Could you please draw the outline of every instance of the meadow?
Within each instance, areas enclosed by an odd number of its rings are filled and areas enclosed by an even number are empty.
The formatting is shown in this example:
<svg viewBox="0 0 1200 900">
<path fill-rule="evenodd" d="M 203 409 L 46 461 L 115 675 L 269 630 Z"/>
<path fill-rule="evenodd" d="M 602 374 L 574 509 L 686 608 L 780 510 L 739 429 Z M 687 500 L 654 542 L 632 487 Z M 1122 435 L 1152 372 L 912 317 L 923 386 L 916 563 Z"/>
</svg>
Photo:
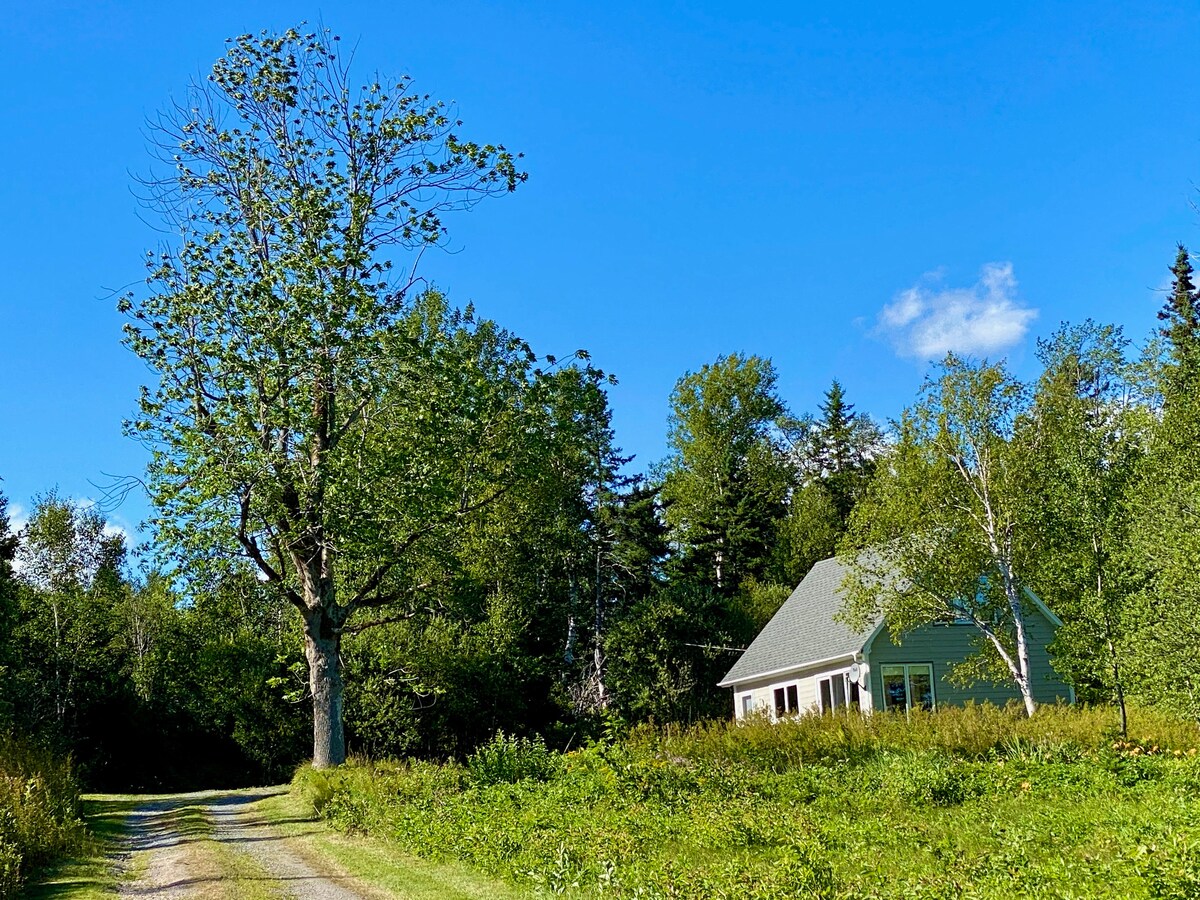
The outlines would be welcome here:
<svg viewBox="0 0 1200 900">
<path fill-rule="evenodd" d="M 565 753 L 550 751 L 540 740 L 499 735 L 462 763 L 356 760 L 336 770 L 300 769 L 292 788 L 338 829 L 386 838 L 402 851 L 433 860 L 460 860 L 541 893 L 591 898 L 1013 898 L 1192 898 L 1200 896 L 1199 731 L 1196 723 L 1135 710 L 1128 739 L 1119 736 L 1108 708 L 1044 708 L 1031 720 L 1016 710 L 981 706 L 911 716 L 809 716 L 776 724 L 715 722 L 688 728 L 611 729 L 604 738 Z"/>
</svg>

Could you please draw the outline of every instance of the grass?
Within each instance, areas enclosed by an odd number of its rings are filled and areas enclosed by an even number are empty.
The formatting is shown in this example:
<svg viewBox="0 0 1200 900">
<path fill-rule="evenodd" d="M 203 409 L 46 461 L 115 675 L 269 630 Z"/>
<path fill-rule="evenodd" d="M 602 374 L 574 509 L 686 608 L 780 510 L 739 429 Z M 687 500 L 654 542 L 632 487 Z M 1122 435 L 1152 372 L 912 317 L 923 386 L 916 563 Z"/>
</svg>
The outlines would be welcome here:
<svg viewBox="0 0 1200 900">
<path fill-rule="evenodd" d="M 79 851 L 85 841 L 85 832 L 79 817 L 79 790 L 69 760 L 15 737 L 0 734 L 0 897 L 12 896 L 31 875 L 65 854 Z"/>
<path fill-rule="evenodd" d="M 81 801 L 81 809 L 90 836 L 78 846 L 73 855 L 47 867 L 36 884 L 26 890 L 22 896 L 30 900 L 107 900 L 117 889 L 123 873 L 114 864 L 127 815 L 137 804 L 137 800 L 86 795 Z M 130 868 L 125 874 L 132 877 L 138 873 Z"/>
<path fill-rule="evenodd" d="M 526 888 L 581 898 L 931 898 L 1145 898 L 1151 900 L 1200 897 L 1200 729 L 1193 723 L 1136 711 L 1132 741 L 1117 739 L 1109 709 L 1046 709 L 1030 721 L 1013 711 L 978 706 L 911 717 L 811 717 L 777 725 L 712 723 L 692 729 L 637 729 L 623 737 L 559 756 L 534 743 L 501 738 L 466 765 L 359 761 L 336 771 L 298 773 L 293 790 L 341 830 L 385 839 L 398 851 L 440 863 L 467 864 Z"/>
<path fill-rule="evenodd" d="M 90 796 L 84 799 L 83 807 L 92 836 L 74 857 L 61 862 L 23 896 L 28 900 L 108 900 L 122 883 L 136 883 L 147 872 L 149 853 L 143 849 L 126 855 L 117 863 L 130 830 L 130 815 L 139 811 L 136 828 L 143 836 L 170 835 L 166 852 L 173 853 L 171 881 L 186 882 L 191 896 L 207 900 L 276 900 L 290 895 L 284 884 L 248 854 L 233 845 L 214 839 L 214 824 L 206 809 L 215 797 L 237 796 L 247 792 L 224 792 L 219 795 Z M 367 837 L 347 837 L 315 819 L 303 800 L 282 791 L 247 805 L 247 816 L 265 822 L 282 840 L 272 844 L 305 860 L 316 872 L 354 886 L 369 897 L 420 900 L 515 900 L 529 896 L 528 891 L 504 883 L 461 864 L 435 864 L 396 852 L 395 846 Z M 163 808 L 147 814 L 146 809 L 154 803 Z"/>
<path fill-rule="evenodd" d="M 461 864 L 438 864 L 398 852 L 395 844 L 360 835 L 348 836 L 333 830 L 314 818 L 311 805 L 295 794 L 285 793 L 259 801 L 254 809 L 281 834 L 288 838 L 291 847 L 317 868 L 358 881 L 376 894 L 413 900 L 516 900 L 529 897 L 529 892 L 513 885 L 506 884 Z"/>
</svg>

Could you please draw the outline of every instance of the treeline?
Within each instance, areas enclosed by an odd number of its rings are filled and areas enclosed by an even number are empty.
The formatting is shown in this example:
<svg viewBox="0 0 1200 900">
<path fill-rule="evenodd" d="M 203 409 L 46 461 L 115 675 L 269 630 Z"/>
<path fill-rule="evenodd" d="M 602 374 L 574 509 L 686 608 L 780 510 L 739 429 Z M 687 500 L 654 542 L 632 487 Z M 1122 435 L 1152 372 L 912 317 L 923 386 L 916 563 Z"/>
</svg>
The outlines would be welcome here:
<svg viewBox="0 0 1200 900">
<path fill-rule="evenodd" d="M 729 714 L 719 678 L 817 559 L 939 528 L 959 540 L 968 529 L 930 517 L 955 502 L 953 484 L 936 476 L 954 457 L 945 440 L 986 442 L 991 464 L 1005 475 L 989 485 L 1014 545 L 1019 576 L 1067 622 L 1054 649 L 1057 663 L 1085 700 L 1135 699 L 1200 716 L 1200 666 L 1193 651 L 1200 636 L 1200 577 L 1194 567 L 1200 487 L 1200 309 L 1187 255 L 1181 249 L 1161 329 L 1136 356 L 1118 327 L 1067 325 L 1039 345 L 1044 372 L 1032 385 L 1021 384 L 1001 365 L 948 358 L 890 431 L 855 411 L 836 381 L 814 414 L 793 415 L 778 395 L 775 370 L 765 358 L 732 354 L 681 378 L 672 394 L 668 458 L 638 476 L 615 444 L 603 381 L 593 370 L 569 365 L 553 375 L 554 437 L 540 463 L 423 560 L 418 602 L 348 630 L 342 649 L 349 748 L 370 755 L 462 756 L 497 732 L 543 734 L 560 747 L 603 727 L 610 718 L 687 722 Z M 50 493 L 40 498 L 19 536 L 3 528 L 8 567 L 0 571 L 0 615 L 4 622 L 0 722 L 71 751 L 94 783 L 113 786 L 194 785 L 281 778 L 307 751 L 310 717 L 300 625 L 258 576 L 232 559 L 204 568 L 203 577 L 131 567 L 121 535 L 108 529 L 102 515 Z M 923 548 L 933 568 L 960 564 L 953 546 Z M 994 653 L 963 677 L 1007 678 Z M 986 573 L 990 562 L 967 555 L 967 563 Z"/>
<path fill-rule="evenodd" d="M 1187 255 L 1181 249 L 1161 329 L 1136 356 L 1118 327 L 1066 326 L 1038 345 L 1044 371 L 1032 385 L 1021 384 L 1001 365 L 950 358 L 932 374 L 920 397 L 888 430 L 855 411 L 836 381 L 814 414 L 793 415 L 778 395 L 775 370 L 765 358 L 732 354 L 681 378 L 672 394 L 668 458 L 638 476 L 615 444 L 603 379 L 587 367 L 567 366 L 552 374 L 553 439 L 537 465 L 422 560 L 418 602 L 348 629 L 342 649 L 349 748 L 372 756 L 462 756 L 497 732 L 542 734 L 561 747 L 603 728 L 614 715 L 629 721 L 687 722 L 728 715 L 728 696 L 715 684 L 812 564 L 826 555 L 939 530 L 959 543 L 970 527 L 934 517 L 955 503 L 948 440 L 980 442 L 965 465 L 1003 470 L 988 486 L 1013 546 L 1017 575 L 1067 621 L 1054 650 L 1057 663 L 1085 700 L 1135 699 L 1199 716 L 1200 578 L 1194 567 L 1200 487 L 1200 308 Z M 262 580 L 232 558 L 193 573 L 132 567 L 122 538 L 102 517 L 51 492 L 41 497 L 18 536 L 1 520 L 7 566 L 0 569 L 0 613 L 8 639 L 1 648 L 0 723 L 72 752 L 94 784 L 108 786 L 205 785 L 281 778 L 306 754 L 311 718 L 300 625 Z M 921 552 L 934 568 L 962 564 L 953 545 L 924 544 Z M 986 652 L 963 677 L 1008 678 Z M 966 564 L 986 573 L 991 563 L 968 553 Z"/>
<path fill-rule="evenodd" d="M 1063 328 L 1040 344 L 1043 373 L 1026 385 L 1001 365 L 947 357 L 906 412 L 886 427 L 857 412 L 836 380 L 813 412 L 789 411 L 770 359 L 732 353 L 681 377 L 671 395 L 667 458 L 640 471 L 615 442 L 604 375 L 580 352 L 565 360 L 537 356 L 524 341 L 432 290 L 414 271 L 422 250 L 446 243 L 445 216 L 525 183 L 519 156 L 498 143 L 465 141 L 447 104 L 413 92 L 407 79 L 357 85 L 328 29 L 233 37 L 209 76 L 155 120 L 151 138 L 167 170 L 146 186 L 175 239 L 147 257 L 147 287 L 119 299 L 127 345 L 153 372 L 128 431 L 151 450 L 146 476 L 154 544 L 136 559 L 100 513 L 47 493 L 17 536 L 0 515 L 0 726 L 71 752 L 96 785 L 199 785 L 277 779 L 302 757 L 333 766 L 352 753 L 462 757 L 497 732 L 538 734 L 563 747 L 621 720 L 683 723 L 728 714 L 730 701 L 715 684 L 813 563 L 838 551 L 864 569 L 881 560 L 899 579 L 859 570 L 847 617 L 887 616 L 894 627 L 968 618 L 979 628 L 981 653 L 959 676 L 1027 682 L 1021 646 L 1022 589 L 1034 588 L 1065 621 L 1054 656 L 1083 699 L 1136 698 L 1200 716 L 1195 648 L 1199 627 L 1200 309 L 1188 254 L 1180 247 L 1161 327 L 1137 353 L 1118 328 L 1091 323 Z"/>
<path fill-rule="evenodd" d="M 347 629 L 341 660 L 347 691 L 345 713 L 350 750 L 373 755 L 461 756 L 499 731 L 543 734 L 560 747 L 604 727 L 615 714 L 629 720 L 688 721 L 724 714 L 729 703 L 714 683 L 812 562 L 829 554 L 883 442 L 878 427 L 853 413 L 836 383 L 816 417 L 789 417 L 777 397 L 770 362 L 735 354 L 680 380 L 672 400 L 671 457 L 648 474 L 633 476 L 614 440 L 602 378 L 574 365 L 553 373 L 554 442 L 539 464 L 423 559 L 418 603 Z M 0 659 L 0 727 L 43 737 L 48 744 L 73 754 L 93 784 L 109 787 L 195 786 L 279 779 L 310 751 L 311 709 L 300 622 L 244 564 L 228 558 L 186 572 L 153 567 L 164 559 L 145 547 L 138 562 L 101 513 L 51 492 L 36 499 L 29 520 L 16 535 L 0 514 L 9 567 L 0 572 L 0 610 L 9 636 Z"/>
</svg>

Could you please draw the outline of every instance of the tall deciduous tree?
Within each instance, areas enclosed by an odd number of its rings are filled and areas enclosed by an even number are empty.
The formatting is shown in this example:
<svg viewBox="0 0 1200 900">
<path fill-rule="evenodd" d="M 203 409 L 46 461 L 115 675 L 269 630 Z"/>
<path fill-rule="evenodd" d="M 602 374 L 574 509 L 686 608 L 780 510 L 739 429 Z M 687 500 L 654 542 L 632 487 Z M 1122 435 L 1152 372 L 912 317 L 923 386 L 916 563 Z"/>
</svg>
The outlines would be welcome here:
<svg viewBox="0 0 1200 900">
<path fill-rule="evenodd" d="M 1037 550 L 1031 556 L 1032 575 L 1045 599 L 1066 623 L 1056 636 L 1056 655 L 1079 685 L 1093 687 L 1118 704 L 1122 733 L 1127 731 L 1126 702 L 1130 629 L 1129 600 L 1138 585 L 1124 556 L 1130 538 L 1129 495 L 1153 425 L 1152 414 L 1126 355 L 1128 343 L 1120 329 L 1087 321 L 1079 326 L 1062 326 L 1050 339 L 1039 341 L 1039 356 L 1045 368 L 1036 388 L 1032 409 L 1019 428 L 1019 447 L 1034 468 L 1037 501 L 1029 507 L 1037 532 Z"/>
<path fill-rule="evenodd" d="M 735 592 L 744 578 L 762 572 L 774 543 L 777 523 L 782 516 L 790 477 L 774 432 L 785 409 L 775 391 L 776 373 L 769 359 L 731 354 L 680 378 L 672 394 L 668 441 L 671 452 L 664 466 L 662 492 L 664 515 L 672 542 L 679 546 L 682 563 L 724 594 Z"/>
<path fill-rule="evenodd" d="M 861 623 L 883 613 L 897 638 L 919 625 L 969 620 L 981 635 L 980 673 L 1005 676 L 1018 688 L 1029 715 L 1035 711 L 1026 621 L 1029 607 L 1023 589 L 1028 556 L 1026 528 L 1029 479 L 1026 462 L 1012 441 L 1017 420 L 1027 407 L 1027 390 L 1000 365 L 972 364 L 950 354 L 942 364 L 940 375 L 927 381 L 919 401 L 900 419 L 898 445 L 854 512 L 843 550 L 851 562 L 847 583 L 847 619 Z"/>
<path fill-rule="evenodd" d="M 158 143 L 175 172 L 149 184 L 152 201 L 180 231 L 180 240 L 150 257 L 149 295 L 122 299 L 128 345 L 156 371 L 156 384 L 143 390 L 140 415 L 130 428 L 154 450 L 148 476 L 159 537 L 185 559 L 237 551 L 302 616 L 314 713 L 314 765 L 339 764 L 345 755 L 339 647 L 349 619 L 366 610 L 376 622 L 420 593 L 407 556 L 498 496 L 518 455 L 537 452 L 538 379 L 527 346 L 488 323 L 450 313 L 436 295 L 413 307 L 414 267 L 397 276 L 390 251 L 419 251 L 445 242 L 444 214 L 515 189 L 526 177 L 504 146 L 464 141 L 447 106 L 411 90 L 408 79 L 357 86 L 335 36 L 292 31 L 234 38 L 209 76 L 156 122 Z"/>
<path fill-rule="evenodd" d="M 1192 716 L 1200 715 L 1200 663 L 1194 650 L 1200 639 L 1200 482 L 1200 298 L 1194 285 L 1192 264 L 1186 250 L 1180 245 L 1172 270 L 1173 284 L 1160 315 L 1165 348 L 1164 358 L 1154 360 L 1163 407 L 1132 496 L 1134 524 L 1131 533 L 1131 560 L 1145 577 L 1145 588 L 1138 597 L 1133 665 L 1138 697 L 1181 710 Z"/>
</svg>

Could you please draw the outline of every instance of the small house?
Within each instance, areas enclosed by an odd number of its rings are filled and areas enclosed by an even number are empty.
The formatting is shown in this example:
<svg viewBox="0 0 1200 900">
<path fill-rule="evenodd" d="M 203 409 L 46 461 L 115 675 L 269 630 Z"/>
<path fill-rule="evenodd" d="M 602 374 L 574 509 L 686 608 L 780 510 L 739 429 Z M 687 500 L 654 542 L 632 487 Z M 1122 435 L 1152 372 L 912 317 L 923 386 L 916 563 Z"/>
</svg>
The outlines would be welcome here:
<svg viewBox="0 0 1200 900">
<path fill-rule="evenodd" d="M 975 652 L 979 631 L 969 623 L 926 625 L 905 633 L 897 644 L 883 620 L 856 631 L 835 618 L 844 603 L 840 588 L 847 570 L 835 557 L 816 564 L 746 650 L 718 686 L 733 688 L 734 712 L 737 720 L 766 709 L 772 719 L 804 712 L 826 712 L 854 706 L 863 711 L 931 709 L 939 705 L 960 705 L 970 701 L 1002 705 L 1021 696 L 1012 683 L 976 683 L 967 688 L 949 681 L 953 667 Z M 1039 703 L 1074 702 L 1074 691 L 1054 671 L 1047 648 L 1062 621 L 1031 592 L 1027 592 L 1032 613 L 1027 618 L 1034 697 Z"/>
</svg>

